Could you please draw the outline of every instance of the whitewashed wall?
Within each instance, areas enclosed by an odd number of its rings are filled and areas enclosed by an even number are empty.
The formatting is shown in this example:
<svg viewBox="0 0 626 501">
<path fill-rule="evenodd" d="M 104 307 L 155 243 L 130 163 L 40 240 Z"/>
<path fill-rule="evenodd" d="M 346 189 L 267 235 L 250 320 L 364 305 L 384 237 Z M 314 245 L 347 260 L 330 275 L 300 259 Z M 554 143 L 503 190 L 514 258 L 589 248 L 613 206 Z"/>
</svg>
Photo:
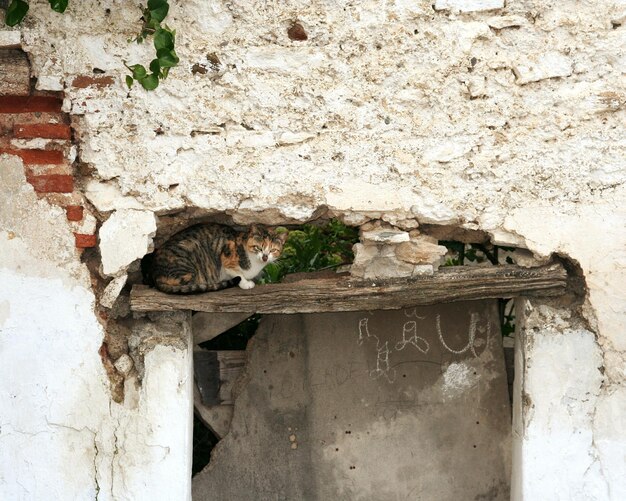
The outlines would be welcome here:
<svg viewBox="0 0 626 501">
<path fill-rule="evenodd" d="M 488 231 L 497 242 L 527 247 L 542 256 L 558 251 L 580 263 L 590 292 L 582 312 L 588 329 L 567 335 L 559 313 L 526 355 L 541 362 L 522 372 L 535 402 L 558 399 L 569 423 L 561 431 L 563 444 L 581 433 L 585 440 L 563 454 L 553 448 L 550 476 L 543 479 L 545 467 L 529 455 L 557 433 L 550 413 L 543 409 L 525 415 L 520 433 L 516 498 L 537 499 L 533 485 L 545 485 L 560 499 L 624 499 L 626 487 L 626 423 L 622 388 L 626 374 L 626 210 L 626 141 L 624 133 L 626 97 L 626 4 L 619 0 L 547 2 L 446 0 L 408 2 L 251 2 L 187 1 L 173 7 L 167 24 L 177 29 L 177 50 L 182 62 L 155 92 L 125 88 L 123 61 L 148 63 L 151 48 L 125 42 L 140 29 L 138 2 L 88 1 L 73 2 L 63 17 L 50 11 L 46 1 L 34 2 L 22 33 L 22 45 L 29 53 L 40 88 L 66 91 L 66 109 L 72 113 L 79 144 L 79 159 L 93 169 L 86 181 L 86 195 L 104 214 L 129 208 L 143 225 L 135 228 L 128 245 L 145 246 L 155 228 L 153 215 L 185 207 L 232 213 L 237 221 L 294 222 L 325 211 L 357 224 L 378 216 L 408 228 L 417 221 L 458 225 Z M 137 255 L 119 252 L 118 242 L 105 236 L 116 233 L 122 213 L 102 225 L 102 261 L 112 275 L 121 275 Z M 568 374 L 580 364 L 580 371 L 595 371 L 599 360 L 604 374 L 575 379 L 575 393 L 594 396 L 584 405 L 568 405 Z M 94 347 L 100 337 L 87 294 L 77 310 L 89 325 Z M 76 76 L 93 76 L 93 68 L 103 69 L 111 84 L 76 87 Z M 92 369 L 78 372 L 88 385 L 103 385 L 101 370 L 91 358 Z M 286 30 L 297 19 L 308 33 L 308 41 L 290 41 Z M 568 491 L 572 472 L 586 464 L 583 490 Z M 95 408 L 108 409 L 105 391 L 90 393 Z M 18 307 L 5 313 L 6 322 L 21 323 Z M 20 343 L 15 356 L 27 356 L 33 344 Z M 537 384 L 549 373 L 558 375 L 554 386 Z M 50 439 L 60 443 L 67 430 L 53 430 Z M 38 270 L 33 277 L 35 290 L 47 275 Z M 207 74 L 191 73 L 194 63 L 207 66 Z M 206 56 L 214 53 L 222 63 L 213 68 Z M 85 443 L 93 437 L 87 432 L 79 432 Z M 33 413 L 43 419 L 44 409 Z"/>
<path fill-rule="evenodd" d="M 89 499 L 152 500 L 156 493 L 164 499 L 187 499 L 190 495 L 191 469 L 191 427 L 192 395 L 191 352 L 186 345 L 158 346 L 145 350 L 145 378 L 139 388 L 131 378 L 126 381 L 126 397 L 123 406 L 112 402 L 107 377 L 98 352 L 103 340 L 103 330 L 96 318 L 89 274 L 80 261 L 65 211 L 37 198 L 31 185 L 26 182 L 22 163 L 14 157 L 0 155 L 0 357 L 0 498 L 4 500 Z M 177 322 L 176 337 L 190 340 L 189 319 L 183 315 Z M 152 330 L 162 328 L 168 335 L 168 318 L 155 320 Z"/>
</svg>

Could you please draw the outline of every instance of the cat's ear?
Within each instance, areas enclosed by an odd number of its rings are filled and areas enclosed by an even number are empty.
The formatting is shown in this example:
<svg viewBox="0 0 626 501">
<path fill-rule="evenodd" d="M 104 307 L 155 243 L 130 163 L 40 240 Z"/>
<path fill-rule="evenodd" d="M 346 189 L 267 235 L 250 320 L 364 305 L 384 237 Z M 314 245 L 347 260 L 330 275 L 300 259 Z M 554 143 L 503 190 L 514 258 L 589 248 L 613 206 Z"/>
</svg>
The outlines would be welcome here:
<svg viewBox="0 0 626 501">
<path fill-rule="evenodd" d="M 284 244 L 288 238 L 289 234 L 289 232 L 286 228 L 282 227 L 279 227 L 274 230 L 276 237 L 280 240 L 282 244 Z"/>
<path fill-rule="evenodd" d="M 249 233 L 252 234 L 262 234 L 261 229 L 259 225 L 255 223 L 253 223 L 249 228 Z"/>
</svg>

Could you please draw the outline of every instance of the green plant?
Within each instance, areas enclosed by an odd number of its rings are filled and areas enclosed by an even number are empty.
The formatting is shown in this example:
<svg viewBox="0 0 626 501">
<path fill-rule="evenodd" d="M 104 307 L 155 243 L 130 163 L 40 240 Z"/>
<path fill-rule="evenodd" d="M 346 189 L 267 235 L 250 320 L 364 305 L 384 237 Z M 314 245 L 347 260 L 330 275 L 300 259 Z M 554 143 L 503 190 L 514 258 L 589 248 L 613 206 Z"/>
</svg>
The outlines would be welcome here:
<svg viewBox="0 0 626 501">
<path fill-rule="evenodd" d="M 162 24 L 169 11 L 169 5 L 168 0 L 148 0 L 147 6 L 142 9 L 142 28 L 139 34 L 133 39 L 129 40 L 141 43 L 151 36 L 153 37 L 156 56 L 150 63 L 147 70 L 142 64 L 127 65 L 124 61 L 125 66 L 130 70 L 131 74 L 126 76 L 126 83 L 130 89 L 136 80 L 147 90 L 153 90 L 158 87 L 159 81 L 167 78 L 170 69 L 176 66 L 180 62 L 175 50 L 175 31 Z M 8 26 L 15 26 L 23 20 L 29 9 L 29 3 L 23 0 L 12 0 L 6 9 L 5 22 Z M 51 7 L 56 12 L 63 13 L 67 8 L 69 0 L 48 0 Z"/>
<path fill-rule="evenodd" d="M 317 226 L 308 224 L 299 229 L 291 231 L 285 244 L 281 258 L 276 262 L 266 266 L 262 283 L 273 283 L 280 282 L 286 274 L 300 272 L 309 272 L 331 268 L 346 264 L 351 263 L 354 257 L 352 247 L 358 240 L 358 230 L 348 226 L 337 220 L 332 220 L 323 226 Z"/>
<path fill-rule="evenodd" d="M 29 3 L 23 0 L 12 0 L 8 6 L 6 11 L 5 22 L 8 26 L 14 26 L 20 23 L 26 15 L 29 9 Z M 65 12 L 68 5 L 68 0 L 48 0 L 52 10 L 61 13 Z"/>
<path fill-rule="evenodd" d="M 322 226 L 305 225 L 298 229 L 291 231 L 285 244 L 281 258 L 276 262 L 266 266 L 260 283 L 279 283 L 288 273 L 308 272 L 336 267 L 345 264 L 351 263 L 354 257 L 352 247 L 358 240 L 358 230 L 348 226 L 336 220 L 332 220 Z M 261 316 L 257 314 L 250 317 L 219 336 L 200 345 L 205 349 L 238 350 L 245 349 L 248 340 L 254 335 Z"/>
<path fill-rule="evenodd" d="M 505 251 L 512 252 L 515 248 L 494 245 L 488 247 L 481 244 L 467 244 L 456 241 L 439 241 L 440 244 L 448 248 L 450 256 L 446 260 L 443 266 L 463 266 L 466 261 L 480 263 L 488 262 L 494 265 L 498 265 L 503 257 L 499 251 Z M 515 313 L 513 305 L 513 299 L 509 299 L 499 298 L 498 305 L 502 336 L 509 336 L 513 334 L 515 330 Z M 513 259 L 509 256 L 504 256 L 504 262 L 507 264 L 513 264 Z"/>
<path fill-rule="evenodd" d="M 159 86 L 159 80 L 167 78 L 170 68 L 174 67 L 180 62 L 175 50 L 175 30 L 171 30 L 167 25 L 160 25 L 169 12 L 169 4 L 167 0 L 148 0 L 147 6 L 143 11 L 142 19 L 143 23 L 141 31 L 135 38 L 130 40 L 141 43 L 152 35 L 157 56 L 149 63 L 150 74 L 142 64 L 124 65 L 131 71 L 131 75 L 126 75 L 126 83 L 130 89 L 136 79 L 145 90 L 153 90 Z"/>
</svg>

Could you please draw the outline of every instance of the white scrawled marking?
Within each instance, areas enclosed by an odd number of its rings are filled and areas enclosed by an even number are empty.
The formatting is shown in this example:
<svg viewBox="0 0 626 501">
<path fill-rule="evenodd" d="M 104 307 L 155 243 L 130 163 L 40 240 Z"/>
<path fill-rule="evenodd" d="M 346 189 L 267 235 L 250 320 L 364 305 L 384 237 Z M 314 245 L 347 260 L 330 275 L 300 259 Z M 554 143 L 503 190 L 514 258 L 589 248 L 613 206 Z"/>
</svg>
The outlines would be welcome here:
<svg viewBox="0 0 626 501">
<path fill-rule="evenodd" d="M 414 308 L 413 309 L 409 311 L 405 310 L 404 313 L 404 314 L 406 317 L 411 318 L 413 317 L 422 320 L 426 319 L 428 317 L 422 317 L 417 315 L 417 310 L 418 309 Z"/>
<path fill-rule="evenodd" d="M 421 352 L 425 354 L 429 351 L 430 347 L 429 343 L 423 338 L 417 335 L 417 323 L 414 321 L 407 321 L 403 326 L 402 341 L 398 342 L 395 346 L 396 350 L 400 351 L 404 349 L 407 344 L 411 344 L 417 348 Z M 407 337 L 407 334 L 410 334 L 410 337 Z"/>
<path fill-rule="evenodd" d="M 370 376 L 373 380 L 383 376 L 391 383 L 395 381 L 396 373 L 395 369 L 390 367 L 389 356 L 391 352 L 388 346 L 388 341 L 386 341 L 381 345 L 380 339 L 376 335 L 370 334 L 368 327 L 368 318 L 364 318 L 359 321 L 359 333 L 358 344 L 361 345 L 365 337 L 370 338 L 375 338 L 376 340 L 377 357 L 376 364 L 376 369 L 370 371 Z"/>
<path fill-rule="evenodd" d="M 436 315 L 436 329 L 441 343 L 443 347 L 451 353 L 456 354 L 463 354 L 469 349 L 475 357 L 478 357 L 474 347 L 474 342 L 476 333 L 476 329 L 478 321 L 480 317 L 478 313 L 471 313 L 469 332 L 469 339 L 467 345 L 463 348 L 459 350 L 455 350 L 447 345 L 443 337 L 440 322 L 440 314 Z"/>
</svg>

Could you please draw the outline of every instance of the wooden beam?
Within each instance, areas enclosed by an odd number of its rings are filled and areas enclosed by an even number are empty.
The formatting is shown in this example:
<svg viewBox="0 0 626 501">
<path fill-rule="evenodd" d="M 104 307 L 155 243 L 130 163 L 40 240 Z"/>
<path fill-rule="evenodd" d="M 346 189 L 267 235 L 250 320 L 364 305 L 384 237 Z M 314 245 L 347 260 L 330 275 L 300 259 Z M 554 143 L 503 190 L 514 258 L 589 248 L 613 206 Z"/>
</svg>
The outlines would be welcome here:
<svg viewBox="0 0 626 501">
<path fill-rule="evenodd" d="M 249 290 L 243 290 L 237 287 L 215 292 L 192 295 L 171 295 L 140 285 L 135 285 L 131 293 L 131 310 L 136 311 L 164 311 L 187 310 L 214 312 L 299 313 L 399 309 L 407 307 L 457 301 L 522 296 L 558 296 L 566 292 L 567 272 L 559 262 L 539 267 L 529 268 L 508 265 L 481 267 L 447 267 L 429 276 L 420 276 L 408 279 L 376 280 L 357 280 L 345 275 L 331 278 L 311 279 L 288 283 L 261 285 Z"/>
</svg>

